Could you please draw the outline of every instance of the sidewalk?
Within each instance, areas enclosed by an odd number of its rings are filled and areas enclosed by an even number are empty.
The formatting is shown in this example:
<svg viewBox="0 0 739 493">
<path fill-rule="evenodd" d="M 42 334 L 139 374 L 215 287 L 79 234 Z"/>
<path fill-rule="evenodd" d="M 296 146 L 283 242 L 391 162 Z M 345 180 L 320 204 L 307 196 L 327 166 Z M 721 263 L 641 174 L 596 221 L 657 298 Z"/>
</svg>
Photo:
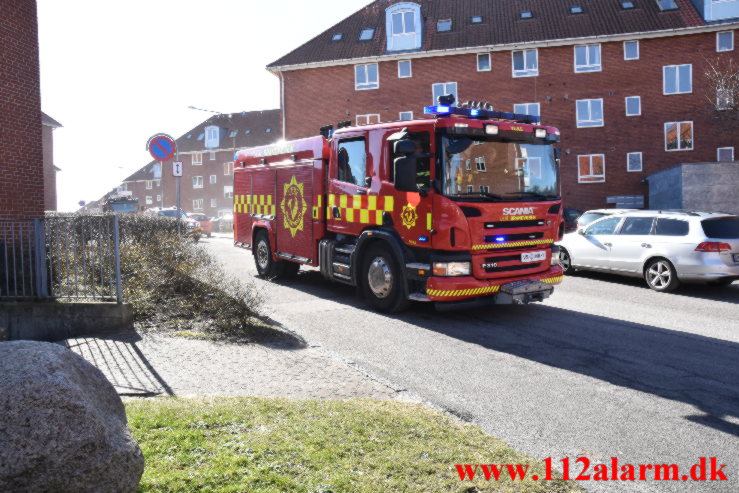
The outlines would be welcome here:
<svg viewBox="0 0 739 493">
<path fill-rule="evenodd" d="M 100 369 L 114 386 L 121 396 L 128 397 L 225 395 L 333 399 L 371 398 L 378 399 L 399 399 L 404 394 L 370 378 L 355 368 L 327 354 L 315 347 L 299 348 L 227 343 L 150 334 L 125 333 L 114 337 L 71 339 L 63 342 L 67 347 L 83 357 Z"/>
</svg>

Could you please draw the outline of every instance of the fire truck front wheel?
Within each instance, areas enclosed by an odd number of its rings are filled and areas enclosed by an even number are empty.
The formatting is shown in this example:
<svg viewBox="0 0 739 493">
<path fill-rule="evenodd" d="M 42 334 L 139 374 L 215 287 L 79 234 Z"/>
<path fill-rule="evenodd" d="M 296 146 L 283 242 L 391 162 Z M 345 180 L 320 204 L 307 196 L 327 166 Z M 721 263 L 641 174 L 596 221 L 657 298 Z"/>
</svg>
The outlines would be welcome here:
<svg viewBox="0 0 739 493">
<path fill-rule="evenodd" d="M 365 254 L 361 276 L 361 284 L 362 290 L 369 305 L 382 312 L 395 312 L 404 308 L 407 303 L 402 285 L 403 281 L 399 264 L 389 250 L 379 245 L 371 245 Z"/>
<path fill-rule="evenodd" d="M 254 257 L 257 270 L 260 276 L 270 278 L 275 278 L 280 276 L 282 269 L 282 263 L 274 261 L 268 235 L 263 229 L 256 234 L 254 253 Z"/>
</svg>

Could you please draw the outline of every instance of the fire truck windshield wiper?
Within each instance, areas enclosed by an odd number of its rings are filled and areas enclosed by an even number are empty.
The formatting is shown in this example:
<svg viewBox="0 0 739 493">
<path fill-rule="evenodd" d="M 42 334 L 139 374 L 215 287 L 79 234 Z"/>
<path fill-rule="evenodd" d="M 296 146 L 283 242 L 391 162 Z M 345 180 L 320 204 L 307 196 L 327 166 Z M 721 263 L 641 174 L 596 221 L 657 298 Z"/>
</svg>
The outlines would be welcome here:
<svg viewBox="0 0 739 493">
<path fill-rule="evenodd" d="M 526 197 L 533 197 L 538 198 L 542 200 L 553 200 L 557 198 L 556 196 L 552 195 L 546 195 L 538 192 L 522 191 L 517 192 L 506 192 L 505 195 L 519 195 L 521 198 Z"/>
<path fill-rule="evenodd" d="M 477 196 L 481 196 L 501 201 L 506 200 L 502 196 L 495 194 L 487 192 L 468 192 L 466 193 L 460 193 L 456 194 L 448 195 L 448 197 L 462 197 Z"/>
</svg>

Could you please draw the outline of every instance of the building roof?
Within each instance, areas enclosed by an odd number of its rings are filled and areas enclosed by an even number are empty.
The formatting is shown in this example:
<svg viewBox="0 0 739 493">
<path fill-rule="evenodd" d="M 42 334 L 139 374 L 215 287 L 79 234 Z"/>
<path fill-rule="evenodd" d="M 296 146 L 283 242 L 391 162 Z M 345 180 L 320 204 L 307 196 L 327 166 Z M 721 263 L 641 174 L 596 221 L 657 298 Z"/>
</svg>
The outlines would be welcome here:
<svg viewBox="0 0 739 493">
<path fill-rule="evenodd" d="M 63 126 L 61 124 L 42 111 L 41 113 L 42 125 L 44 125 L 55 128 L 59 128 Z"/>
<path fill-rule="evenodd" d="M 677 9 L 661 11 L 656 0 L 632 0 L 634 8 L 624 9 L 621 0 L 413 0 L 420 5 L 423 24 L 421 48 L 412 52 L 438 51 L 500 45 L 668 30 L 706 25 L 690 0 L 676 0 Z M 288 66 L 372 57 L 396 53 L 387 51 L 385 10 L 403 0 L 376 0 L 298 48 L 267 66 L 275 71 Z M 437 32 L 437 21 L 452 19 L 452 29 L 447 32 Z M 369 28 L 374 28 L 374 36 L 368 41 L 359 41 L 360 32 Z M 570 9 L 575 6 L 582 7 L 582 13 L 572 14 Z M 471 23 L 472 16 L 482 16 L 482 23 Z M 520 14 L 525 11 L 531 12 L 531 18 L 522 19 Z M 341 41 L 333 41 L 334 34 L 343 34 Z"/>
</svg>

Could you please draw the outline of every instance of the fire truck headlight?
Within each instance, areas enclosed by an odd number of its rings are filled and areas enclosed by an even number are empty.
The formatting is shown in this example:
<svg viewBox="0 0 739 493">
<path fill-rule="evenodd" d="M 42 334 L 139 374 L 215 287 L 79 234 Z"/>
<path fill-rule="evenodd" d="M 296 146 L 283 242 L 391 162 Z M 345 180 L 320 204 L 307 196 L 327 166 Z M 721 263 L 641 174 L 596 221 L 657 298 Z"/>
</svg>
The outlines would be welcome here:
<svg viewBox="0 0 739 493">
<path fill-rule="evenodd" d="M 552 248 L 552 253 L 550 265 L 552 266 L 559 265 L 560 259 L 560 247 L 556 245 L 555 244 Z"/>
<path fill-rule="evenodd" d="M 535 137 L 538 138 L 546 138 L 547 136 L 547 132 L 545 128 L 539 128 L 535 129 Z"/>
<path fill-rule="evenodd" d="M 438 276 L 448 277 L 455 276 L 469 276 L 471 271 L 470 262 L 447 262 L 442 263 L 434 263 L 433 268 L 433 275 Z"/>
<path fill-rule="evenodd" d="M 485 128 L 485 133 L 488 135 L 498 135 L 499 131 L 499 127 L 496 125 L 486 125 Z"/>
</svg>

